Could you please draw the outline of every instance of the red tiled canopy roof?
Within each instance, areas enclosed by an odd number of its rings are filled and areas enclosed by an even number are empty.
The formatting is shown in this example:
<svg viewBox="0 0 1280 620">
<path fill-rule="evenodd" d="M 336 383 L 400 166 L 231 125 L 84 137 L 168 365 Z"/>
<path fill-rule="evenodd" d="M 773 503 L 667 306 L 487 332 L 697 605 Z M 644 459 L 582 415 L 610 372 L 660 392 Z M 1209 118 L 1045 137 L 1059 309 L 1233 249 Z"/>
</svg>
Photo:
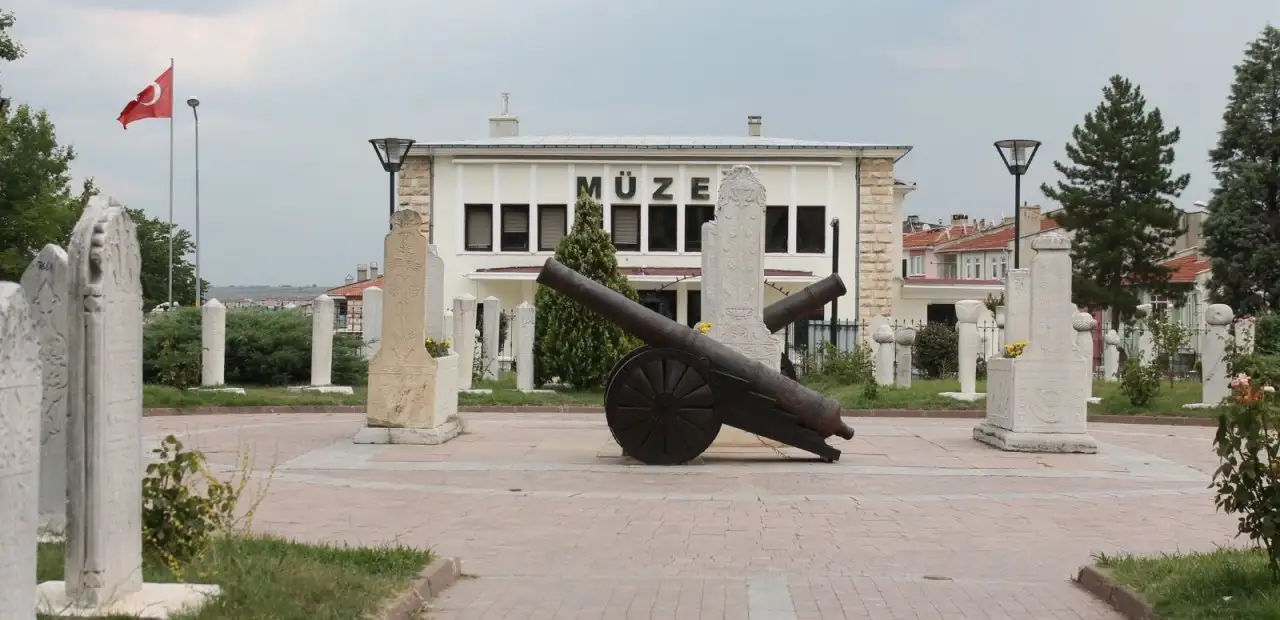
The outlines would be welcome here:
<svg viewBox="0 0 1280 620">
<path fill-rule="evenodd" d="M 1013 241 L 1014 231 L 1014 224 L 1006 224 L 946 244 L 934 250 L 938 253 L 981 251 L 991 251 L 1004 249 Z M 1039 231 L 1024 232 L 1024 237 L 1029 234 L 1051 230 L 1059 227 L 1056 221 L 1047 217 L 1042 217 Z"/>
<path fill-rule="evenodd" d="M 1174 270 L 1170 278 L 1170 282 L 1194 283 L 1197 275 L 1211 269 L 1212 263 L 1211 259 L 1202 256 L 1197 253 L 1192 253 L 1172 258 L 1163 262 L 1164 266 Z"/>
<path fill-rule="evenodd" d="M 921 231 L 905 234 L 903 238 L 903 249 L 920 249 L 929 247 L 939 243 L 957 239 L 969 235 L 975 231 L 975 227 L 966 225 L 953 225 L 934 230 Z"/>
</svg>

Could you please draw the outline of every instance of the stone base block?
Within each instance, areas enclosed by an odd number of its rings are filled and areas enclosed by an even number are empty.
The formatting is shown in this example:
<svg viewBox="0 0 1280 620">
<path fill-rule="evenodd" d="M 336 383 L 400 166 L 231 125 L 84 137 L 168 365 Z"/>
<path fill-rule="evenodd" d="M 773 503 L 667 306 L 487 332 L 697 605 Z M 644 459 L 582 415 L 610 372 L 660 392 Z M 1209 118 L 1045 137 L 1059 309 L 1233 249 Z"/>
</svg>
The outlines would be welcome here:
<svg viewBox="0 0 1280 620">
<path fill-rule="evenodd" d="M 1099 404 L 1103 401 L 1101 397 L 1088 397 L 1086 400 L 1088 404 Z"/>
<path fill-rule="evenodd" d="M 1211 409 L 1216 408 L 1220 405 L 1211 403 L 1191 403 L 1189 404 L 1184 404 L 1182 407 L 1189 410 L 1206 409 Z"/>
<path fill-rule="evenodd" d="M 473 389 L 467 389 L 459 390 L 460 394 L 487 395 L 492 393 L 492 389 L 484 389 L 477 388 Z"/>
<path fill-rule="evenodd" d="M 205 392 L 230 393 L 240 395 L 245 395 L 246 393 L 245 388 L 233 387 L 202 387 L 198 388 L 191 388 L 190 391 Z"/>
<path fill-rule="evenodd" d="M 519 392 L 537 394 L 541 393 L 551 393 L 555 390 L 543 389 L 523 389 Z"/>
<path fill-rule="evenodd" d="M 461 430 L 461 426 L 457 420 L 449 420 L 443 425 L 433 428 L 401 428 L 367 427 L 361 429 L 352 441 L 357 444 L 404 445 L 440 445 L 458 436 Z"/>
<path fill-rule="evenodd" d="M 973 439 L 1005 451 L 1020 452 L 1093 454 L 1097 452 L 1097 443 L 1088 433 L 1018 433 L 983 422 L 973 429 Z"/>
<path fill-rule="evenodd" d="M 42 544 L 47 543 L 52 544 L 65 542 L 65 535 L 66 534 L 52 531 L 42 531 L 38 533 L 37 542 Z"/>
<path fill-rule="evenodd" d="M 983 393 L 944 392 L 939 394 L 941 396 L 964 402 L 974 402 L 980 400 L 985 400 L 987 394 Z"/>
<path fill-rule="evenodd" d="M 292 386 L 287 389 L 292 392 L 313 392 L 329 394 L 340 394 L 349 395 L 353 394 L 353 388 L 349 386 Z"/>
<path fill-rule="evenodd" d="M 146 583 L 139 592 L 121 598 L 108 606 L 96 609 L 73 607 L 66 596 L 66 589 L 64 581 L 50 581 L 39 584 L 37 594 L 37 613 L 63 617 L 83 617 L 122 616 L 162 620 L 180 612 L 191 612 L 221 593 L 218 585 L 180 584 L 176 583 Z"/>
</svg>

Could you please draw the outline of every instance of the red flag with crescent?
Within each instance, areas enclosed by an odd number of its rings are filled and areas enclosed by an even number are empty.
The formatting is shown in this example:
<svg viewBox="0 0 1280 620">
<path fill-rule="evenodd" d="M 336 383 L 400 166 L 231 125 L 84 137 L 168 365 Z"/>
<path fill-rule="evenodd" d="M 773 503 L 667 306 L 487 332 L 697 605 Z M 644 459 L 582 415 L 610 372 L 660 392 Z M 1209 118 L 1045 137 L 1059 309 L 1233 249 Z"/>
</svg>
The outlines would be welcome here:
<svg viewBox="0 0 1280 620">
<path fill-rule="evenodd" d="M 173 81 L 173 68 L 170 67 L 151 83 L 146 86 L 136 97 L 125 106 L 117 119 L 126 130 L 128 124 L 135 121 L 150 118 L 171 118 L 173 102 L 171 89 Z"/>
</svg>

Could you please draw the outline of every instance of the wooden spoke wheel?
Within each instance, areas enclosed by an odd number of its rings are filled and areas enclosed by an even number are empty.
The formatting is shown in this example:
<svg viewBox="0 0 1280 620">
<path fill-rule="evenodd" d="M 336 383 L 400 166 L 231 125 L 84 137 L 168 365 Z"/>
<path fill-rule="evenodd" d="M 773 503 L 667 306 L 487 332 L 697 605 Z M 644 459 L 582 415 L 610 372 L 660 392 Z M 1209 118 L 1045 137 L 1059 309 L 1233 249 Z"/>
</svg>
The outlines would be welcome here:
<svg viewBox="0 0 1280 620">
<path fill-rule="evenodd" d="M 651 465 L 670 465 L 684 463 L 702 454 L 711 444 L 720 430 L 721 422 L 713 410 L 714 400 L 711 389 L 694 355 L 675 349 L 642 347 L 628 355 L 614 371 L 605 393 L 605 407 L 608 426 L 625 454 Z"/>
</svg>

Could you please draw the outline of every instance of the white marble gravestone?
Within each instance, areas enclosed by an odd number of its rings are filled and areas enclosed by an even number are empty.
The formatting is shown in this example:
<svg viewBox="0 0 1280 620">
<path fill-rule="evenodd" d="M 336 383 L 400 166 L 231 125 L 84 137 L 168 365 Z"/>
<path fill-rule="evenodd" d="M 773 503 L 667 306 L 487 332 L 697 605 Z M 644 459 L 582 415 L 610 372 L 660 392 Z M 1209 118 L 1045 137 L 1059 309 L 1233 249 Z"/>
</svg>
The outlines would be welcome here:
<svg viewBox="0 0 1280 620">
<path fill-rule="evenodd" d="M 1136 345 L 1142 364 L 1147 365 L 1155 363 L 1155 348 L 1154 335 L 1150 327 L 1150 322 L 1152 318 L 1152 304 L 1141 304 L 1136 307 L 1136 328 L 1138 332 Z"/>
<path fill-rule="evenodd" d="M 332 369 L 335 311 L 334 300 L 326 294 L 322 294 L 313 299 L 312 307 L 311 385 L 306 386 L 295 386 L 288 388 L 292 391 L 305 391 L 325 393 L 352 394 L 354 390 L 349 386 L 332 386 Z"/>
<path fill-rule="evenodd" d="M 428 245 L 425 292 L 426 296 L 426 337 L 438 342 L 452 336 L 445 330 L 444 319 L 445 306 L 444 295 L 444 263 L 435 245 Z"/>
<path fill-rule="evenodd" d="M 522 302 L 515 310 L 515 337 L 517 381 L 517 389 L 524 392 L 544 392 L 549 390 L 536 390 L 534 383 L 534 347 L 536 322 L 536 308 L 527 302 Z"/>
<path fill-rule="evenodd" d="M 955 308 L 958 324 L 958 374 L 960 385 L 960 392 L 945 392 L 940 395 L 957 400 L 972 402 L 984 398 L 985 394 L 976 392 L 976 368 L 979 351 L 979 340 L 977 330 L 977 323 L 984 308 L 983 302 L 975 300 L 963 300 L 955 303 Z"/>
<path fill-rule="evenodd" d="M 720 277 L 718 272 L 719 258 L 716 221 L 704 222 L 701 229 L 701 252 L 700 256 L 701 266 L 700 278 L 701 286 L 701 322 L 709 323 L 713 325 L 719 320 L 719 300 L 716 294 L 717 287 L 712 284 L 720 281 Z"/>
<path fill-rule="evenodd" d="M 218 586 L 143 583 L 142 573 L 142 456 L 141 433 L 142 403 L 142 289 L 140 279 L 141 262 L 135 227 L 122 205 L 91 200 L 73 231 L 69 248 L 68 358 L 69 380 L 68 460 L 67 471 L 68 505 L 65 550 L 65 580 L 39 584 L 37 611 L 62 615 L 140 615 L 144 617 L 165 617 L 168 613 L 199 604 L 218 593 Z"/>
<path fill-rule="evenodd" d="M 986 420 L 972 430 L 974 439 L 1008 451 L 1095 453 L 1097 442 L 1087 434 L 1087 408 L 1085 386 L 1085 353 L 1078 348 L 1072 321 L 1070 239 L 1059 229 L 1040 234 L 1031 242 L 1035 252 L 1032 262 L 1030 281 L 1030 332 L 1026 349 L 1019 358 L 993 358 L 988 363 Z"/>
<path fill-rule="evenodd" d="M 1086 363 L 1085 368 L 1085 393 L 1086 401 L 1090 404 L 1096 404 L 1101 402 L 1101 398 L 1095 398 L 1092 394 L 1092 390 L 1094 378 L 1094 345 L 1093 330 L 1098 326 L 1098 322 L 1091 314 L 1084 312 L 1078 312 L 1073 316 L 1072 326 L 1076 332 L 1076 346 L 1085 356 Z"/>
<path fill-rule="evenodd" d="M 896 357 L 895 387 L 900 388 L 910 388 L 912 383 L 913 357 L 913 347 L 916 336 L 916 329 L 912 327 L 900 327 L 895 331 Z"/>
<path fill-rule="evenodd" d="M 222 386 L 225 382 L 226 328 L 226 307 L 216 299 L 209 299 L 201 309 L 201 332 L 202 336 L 201 367 L 201 387 L 213 387 Z"/>
<path fill-rule="evenodd" d="M 1206 331 L 1201 337 L 1200 347 L 1201 359 L 1202 402 L 1183 405 L 1188 409 L 1196 409 L 1217 407 L 1231 393 L 1227 359 L 1228 341 L 1232 339 L 1230 327 L 1234 318 L 1232 308 L 1223 304 L 1211 304 L 1205 312 Z"/>
<path fill-rule="evenodd" d="M 1004 335 L 1006 344 L 1025 342 L 1030 338 L 1031 330 L 1031 270 L 1026 268 L 1009 269 L 1006 276 L 1005 289 L 1005 324 Z"/>
<path fill-rule="evenodd" d="M 392 229 L 386 236 L 384 246 L 384 302 L 381 333 L 385 340 L 370 364 L 366 426 L 354 438 L 355 443 L 380 444 L 440 444 L 456 437 L 460 430 L 457 414 L 457 354 L 433 359 L 425 345 L 425 313 L 424 276 L 427 258 L 427 239 L 419 212 L 412 210 L 399 210 L 392 216 Z"/>
<path fill-rule="evenodd" d="M 365 359 L 371 359 L 377 352 L 381 344 L 381 331 L 383 300 L 383 292 L 382 288 L 374 286 L 365 289 L 362 293 L 362 353 Z"/>
<path fill-rule="evenodd" d="M 22 288 L 12 282 L 0 282 L 0 570 L 0 618 L 34 619 L 36 606 L 37 534 L 40 514 L 38 484 L 40 480 L 42 394 L 41 344 L 36 325 Z"/>
<path fill-rule="evenodd" d="M 1106 332 L 1103 339 L 1103 380 L 1107 382 L 1114 382 L 1118 381 L 1120 350 L 1121 338 L 1119 333 L 1116 329 L 1111 329 Z"/>
<path fill-rule="evenodd" d="M 895 359 L 895 335 L 892 327 L 887 324 L 882 324 L 875 328 L 872 336 L 877 348 L 875 360 L 875 376 L 877 385 L 886 387 L 894 385 Z"/>
<path fill-rule="evenodd" d="M 475 330 L 477 307 L 477 301 L 475 297 L 469 294 L 464 294 L 455 298 L 453 304 L 454 321 L 453 346 L 459 360 L 457 384 L 460 390 L 470 390 L 472 386 L 475 354 Z"/>
<path fill-rule="evenodd" d="M 501 335 L 500 324 L 502 308 L 500 299 L 494 296 L 488 296 L 480 302 L 483 308 L 482 344 L 483 366 L 483 378 L 487 380 L 497 379 L 500 366 L 499 364 L 500 340 Z"/>
<path fill-rule="evenodd" d="M 444 333 L 446 338 L 450 343 L 450 350 L 454 352 L 454 314 L 452 309 L 446 309 L 444 312 Z"/>
<path fill-rule="evenodd" d="M 68 256 L 63 249 L 55 245 L 46 245 L 24 272 L 21 283 L 39 339 L 43 392 L 41 402 L 40 433 L 40 511 L 39 524 L 42 537 L 59 538 L 64 532 L 67 506 L 66 487 L 68 399 L 67 333 L 69 278 Z"/>
</svg>

